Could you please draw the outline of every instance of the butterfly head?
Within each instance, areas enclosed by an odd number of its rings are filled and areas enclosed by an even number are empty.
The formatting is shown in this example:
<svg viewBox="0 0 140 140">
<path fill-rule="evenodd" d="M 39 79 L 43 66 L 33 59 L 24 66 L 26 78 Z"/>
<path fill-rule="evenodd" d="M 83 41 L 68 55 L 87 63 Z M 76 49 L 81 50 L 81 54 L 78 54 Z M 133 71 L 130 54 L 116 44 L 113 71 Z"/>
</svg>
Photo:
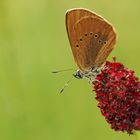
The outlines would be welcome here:
<svg viewBox="0 0 140 140">
<path fill-rule="evenodd" d="M 76 74 L 73 74 L 74 77 L 78 79 L 82 79 L 84 75 L 80 70 L 77 70 Z"/>
<path fill-rule="evenodd" d="M 76 74 L 73 74 L 74 77 L 78 79 L 83 79 L 84 78 L 88 80 L 90 82 L 94 81 L 96 77 L 100 72 L 104 65 L 99 66 L 101 67 L 95 67 L 90 69 L 89 71 L 85 71 L 77 70 Z"/>
</svg>

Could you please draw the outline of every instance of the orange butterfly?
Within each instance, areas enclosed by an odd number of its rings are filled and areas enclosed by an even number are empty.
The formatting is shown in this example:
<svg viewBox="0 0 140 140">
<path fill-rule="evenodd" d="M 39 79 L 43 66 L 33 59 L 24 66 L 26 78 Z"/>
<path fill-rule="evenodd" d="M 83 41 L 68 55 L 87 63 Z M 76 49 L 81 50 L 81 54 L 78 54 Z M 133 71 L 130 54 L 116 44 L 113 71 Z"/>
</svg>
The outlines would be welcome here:
<svg viewBox="0 0 140 140">
<path fill-rule="evenodd" d="M 116 42 L 116 33 L 114 27 L 105 19 L 97 14 L 86 9 L 78 8 L 74 9 L 72 9 L 67 11 L 66 16 L 66 27 L 68 35 L 69 40 L 73 54 L 75 60 L 79 68 L 77 72 L 74 76 L 79 79 L 85 77 L 87 77 L 91 82 L 99 72 L 102 67 L 103 64 L 106 60 L 108 56 L 111 52 L 113 49 Z"/>
</svg>

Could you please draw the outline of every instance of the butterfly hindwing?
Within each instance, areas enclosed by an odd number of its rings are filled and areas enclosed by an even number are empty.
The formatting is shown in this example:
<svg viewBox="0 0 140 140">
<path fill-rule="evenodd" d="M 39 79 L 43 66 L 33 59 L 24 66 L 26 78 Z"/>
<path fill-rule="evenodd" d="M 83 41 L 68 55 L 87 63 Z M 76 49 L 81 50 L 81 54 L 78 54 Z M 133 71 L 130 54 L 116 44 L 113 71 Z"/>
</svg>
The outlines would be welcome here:
<svg viewBox="0 0 140 140">
<path fill-rule="evenodd" d="M 112 25 L 105 20 L 101 17 L 97 15 L 96 14 L 84 9 L 76 9 L 78 10 L 73 10 L 67 13 L 66 20 L 66 25 L 70 43 L 72 49 L 73 55 L 78 66 L 81 71 L 89 71 L 91 68 L 100 66 L 101 64 L 105 62 L 106 59 L 110 53 L 112 51 L 116 41 L 116 34 Z"/>
</svg>

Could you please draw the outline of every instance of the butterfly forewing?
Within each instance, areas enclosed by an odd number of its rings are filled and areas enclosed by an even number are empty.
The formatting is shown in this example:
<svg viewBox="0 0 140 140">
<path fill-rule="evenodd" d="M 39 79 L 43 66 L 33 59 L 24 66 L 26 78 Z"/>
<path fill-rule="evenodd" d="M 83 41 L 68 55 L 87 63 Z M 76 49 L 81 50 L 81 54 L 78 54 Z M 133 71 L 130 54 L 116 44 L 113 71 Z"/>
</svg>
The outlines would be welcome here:
<svg viewBox="0 0 140 140">
<path fill-rule="evenodd" d="M 112 50 L 116 41 L 116 34 L 112 26 L 105 20 L 101 17 L 97 15 L 96 14 L 84 9 L 77 9 L 69 11 L 66 15 L 66 25 L 70 43 L 72 49 L 73 55 L 78 66 L 81 71 L 89 71 L 93 68 L 95 67 L 99 67 L 102 63 L 104 63 L 106 59 Z"/>
</svg>

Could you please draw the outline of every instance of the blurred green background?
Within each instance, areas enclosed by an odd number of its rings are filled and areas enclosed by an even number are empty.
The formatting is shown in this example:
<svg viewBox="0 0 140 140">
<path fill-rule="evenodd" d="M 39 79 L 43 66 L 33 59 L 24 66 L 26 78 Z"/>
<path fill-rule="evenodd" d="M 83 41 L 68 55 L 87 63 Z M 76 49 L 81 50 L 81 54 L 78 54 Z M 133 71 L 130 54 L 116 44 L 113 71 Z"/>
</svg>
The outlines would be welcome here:
<svg viewBox="0 0 140 140">
<path fill-rule="evenodd" d="M 51 71 L 58 69 L 72 68 L 77 69 L 77 68 L 72 55 L 65 28 L 65 13 L 67 9 L 78 7 L 87 8 L 100 14 L 110 21 L 116 28 L 118 35 L 118 39 L 116 47 L 109 58 L 111 60 L 112 56 L 117 56 L 119 62 L 123 62 L 127 67 L 136 71 L 136 75 L 140 77 L 139 57 L 140 47 L 139 35 L 140 33 L 140 1 L 136 0 L 116 0 L 118 1 L 110 0 L 46 0 L 1 0 L 0 3 L 0 139 L 3 140 L 94 140 L 135 140 L 135 137 L 121 132 L 114 132 L 107 123 L 97 107 L 97 101 L 94 99 L 95 95 L 86 80 L 73 80 L 69 87 L 65 89 L 64 93 L 60 95 L 59 90 L 63 87 L 64 83 L 72 77 L 72 71 L 56 74 L 52 74 Z"/>
</svg>

